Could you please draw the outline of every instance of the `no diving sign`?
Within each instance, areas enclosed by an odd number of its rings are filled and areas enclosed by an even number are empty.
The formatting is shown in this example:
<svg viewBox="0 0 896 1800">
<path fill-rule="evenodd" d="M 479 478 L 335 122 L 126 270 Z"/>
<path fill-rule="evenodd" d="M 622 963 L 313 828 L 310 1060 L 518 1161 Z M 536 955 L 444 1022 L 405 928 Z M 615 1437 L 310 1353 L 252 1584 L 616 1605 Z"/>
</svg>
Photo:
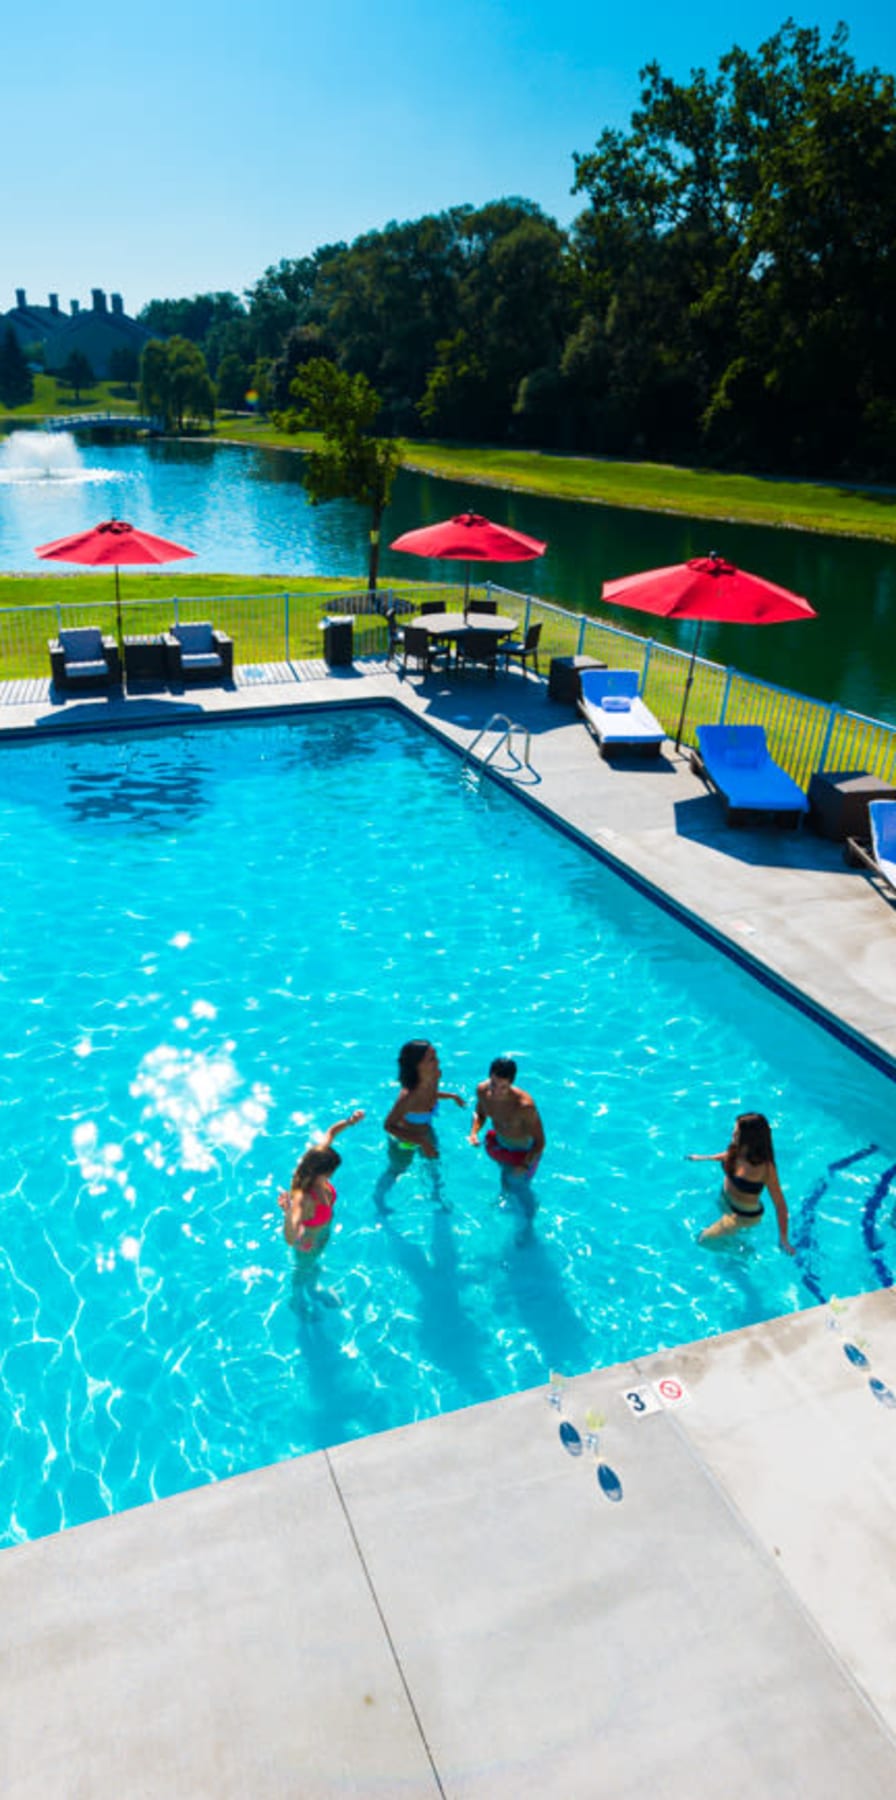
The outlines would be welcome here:
<svg viewBox="0 0 896 1800">
<path fill-rule="evenodd" d="M 662 1377 L 657 1383 L 639 1385 L 623 1392 L 623 1397 L 630 1411 L 638 1417 L 661 1410 L 670 1410 L 688 1402 L 690 1397 L 682 1381 L 676 1375 Z"/>
</svg>

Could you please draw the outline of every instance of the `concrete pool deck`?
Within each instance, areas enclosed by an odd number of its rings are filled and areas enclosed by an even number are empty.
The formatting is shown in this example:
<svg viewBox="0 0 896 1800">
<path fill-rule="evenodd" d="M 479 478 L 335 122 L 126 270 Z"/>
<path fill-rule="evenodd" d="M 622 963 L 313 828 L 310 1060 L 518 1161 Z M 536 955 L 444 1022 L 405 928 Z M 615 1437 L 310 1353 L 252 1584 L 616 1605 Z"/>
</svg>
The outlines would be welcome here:
<svg viewBox="0 0 896 1800">
<path fill-rule="evenodd" d="M 568 1382 L 563 1411 L 582 1431 L 589 1407 L 607 1416 L 598 1452 L 622 1482 L 617 1504 L 599 1489 L 591 1457 L 566 1454 L 543 1388 L 281 1464 L 0 1554 L 0 1602 L 4 1623 L 0 1776 L 5 1797 L 154 1797 L 476 1796 L 476 1800 L 623 1800 L 654 1793 L 668 1800 L 885 1799 L 896 1789 L 896 1298 L 892 1289 L 856 1298 L 841 1315 L 819 1308 Z M 528 794 L 885 1054 L 896 1055 L 896 909 L 830 845 L 806 832 L 732 831 L 683 758 L 602 760 L 574 712 L 546 701 L 544 684 L 520 676 L 449 684 L 366 666 L 307 681 L 118 701 L 0 701 L 0 732 L 32 737 L 60 719 L 89 729 L 353 700 L 394 700 L 464 747 L 492 712 L 506 712 L 531 734 L 532 773 L 501 758 L 499 768 Z M 686 1398 L 660 1404 L 662 1379 L 677 1378 Z M 843 1344 L 860 1340 L 867 1368 L 849 1362 Z M 638 1388 L 645 1412 L 633 1412 L 624 1396 Z"/>
</svg>

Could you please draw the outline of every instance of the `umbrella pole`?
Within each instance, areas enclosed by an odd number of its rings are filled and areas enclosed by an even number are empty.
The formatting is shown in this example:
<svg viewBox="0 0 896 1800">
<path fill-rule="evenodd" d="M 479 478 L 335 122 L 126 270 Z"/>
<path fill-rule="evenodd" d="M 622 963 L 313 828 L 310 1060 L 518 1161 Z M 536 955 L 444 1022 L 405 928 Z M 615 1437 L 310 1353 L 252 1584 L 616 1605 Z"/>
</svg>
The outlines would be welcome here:
<svg viewBox="0 0 896 1800">
<path fill-rule="evenodd" d="M 691 686 L 693 681 L 694 667 L 700 640 L 702 625 L 702 619 L 697 624 L 697 629 L 692 649 L 685 686 L 680 716 L 676 734 L 675 745 L 676 753 L 679 749 L 684 726 Z"/>
<path fill-rule="evenodd" d="M 115 577 L 116 618 L 119 649 L 123 652 L 123 633 L 121 609 L 120 596 L 119 573 L 118 565 L 114 568 Z"/>
<path fill-rule="evenodd" d="M 465 578 L 464 611 L 465 624 L 468 618 L 469 604 L 470 564 L 468 560 L 465 566 Z"/>
</svg>

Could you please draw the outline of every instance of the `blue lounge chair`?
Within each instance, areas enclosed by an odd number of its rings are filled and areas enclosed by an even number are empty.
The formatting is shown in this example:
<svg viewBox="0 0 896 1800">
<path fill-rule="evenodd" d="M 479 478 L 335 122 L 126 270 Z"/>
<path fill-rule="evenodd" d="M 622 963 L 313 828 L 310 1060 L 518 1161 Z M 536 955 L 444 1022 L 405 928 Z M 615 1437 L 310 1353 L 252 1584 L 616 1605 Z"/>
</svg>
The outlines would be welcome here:
<svg viewBox="0 0 896 1800">
<path fill-rule="evenodd" d="M 896 801 L 879 800 L 868 803 L 868 814 L 871 842 L 870 850 L 855 838 L 849 838 L 847 842 L 847 859 L 861 861 L 896 893 Z"/>
<path fill-rule="evenodd" d="M 581 695 L 577 707 L 604 754 L 615 748 L 658 754 L 665 736 L 662 726 L 639 696 L 639 678 L 636 670 L 585 670 L 580 673 Z"/>
<path fill-rule="evenodd" d="M 756 725 L 704 725 L 697 728 L 700 770 L 725 802 L 729 824 L 739 822 L 736 815 L 760 813 L 777 815 L 798 825 L 810 806 L 802 788 L 770 757 L 763 727 Z"/>
</svg>

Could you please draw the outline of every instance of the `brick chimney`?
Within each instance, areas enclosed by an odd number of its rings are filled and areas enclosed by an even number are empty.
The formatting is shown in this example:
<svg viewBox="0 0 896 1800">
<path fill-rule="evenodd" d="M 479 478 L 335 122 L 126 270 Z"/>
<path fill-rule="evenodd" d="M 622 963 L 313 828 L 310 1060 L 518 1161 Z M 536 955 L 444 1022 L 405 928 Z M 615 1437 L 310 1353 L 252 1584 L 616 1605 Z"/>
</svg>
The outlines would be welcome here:
<svg viewBox="0 0 896 1800">
<path fill-rule="evenodd" d="M 95 314 L 105 314 L 107 311 L 107 304 L 105 292 L 99 288 L 91 289 L 92 295 L 92 309 Z"/>
<path fill-rule="evenodd" d="M 120 316 L 124 316 L 123 300 L 121 294 L 113 293 L 111 296 L 111 306 L 113 315 Z"/>
<path fill-rule="evenodd" d="M 18 310 L 25 310 L 27 306 L 26 291 L 23 287 L 16 289 L 16 306 Z"/>
<path fill-rule="evenodd" d="M 59 311 L 59 305 L 58 294 L 50 293 L 48 297 L 49 301 L 49 309 L 53 315 L 58 315 Z"/>
</svg>

